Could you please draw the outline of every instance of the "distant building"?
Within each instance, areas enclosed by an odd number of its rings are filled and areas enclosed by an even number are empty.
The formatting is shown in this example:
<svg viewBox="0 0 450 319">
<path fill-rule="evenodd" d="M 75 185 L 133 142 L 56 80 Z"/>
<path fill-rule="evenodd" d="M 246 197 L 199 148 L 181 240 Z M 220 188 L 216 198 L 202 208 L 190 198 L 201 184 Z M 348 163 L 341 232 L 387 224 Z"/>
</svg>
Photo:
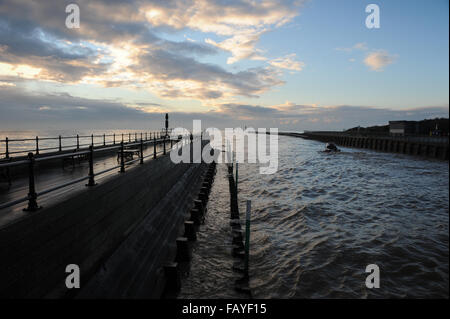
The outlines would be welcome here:
<svg viewBox="0 0 450 319">
<path fill-rule="evenodd" d="M 416 121 L 389 121 L 389 131 L 390 135 L 405 135 L 414 134 L 418 133 L 419 125 L 420 124 Z"/>
</svg>

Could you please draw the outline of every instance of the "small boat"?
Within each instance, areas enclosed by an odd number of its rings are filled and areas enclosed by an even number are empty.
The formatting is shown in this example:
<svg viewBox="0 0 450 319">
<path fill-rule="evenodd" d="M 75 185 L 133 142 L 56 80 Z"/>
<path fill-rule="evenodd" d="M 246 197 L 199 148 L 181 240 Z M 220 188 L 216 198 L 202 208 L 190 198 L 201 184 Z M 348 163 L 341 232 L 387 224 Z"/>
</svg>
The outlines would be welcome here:
<svg viewBox="0 0 450 319">
<path fill-rule="evenodd" d="M 340 151 L 335 144 L 330 142 L 331 143 L 327 143 L 325 148 L 324 152 L 340 152 Z"/>
</svg>

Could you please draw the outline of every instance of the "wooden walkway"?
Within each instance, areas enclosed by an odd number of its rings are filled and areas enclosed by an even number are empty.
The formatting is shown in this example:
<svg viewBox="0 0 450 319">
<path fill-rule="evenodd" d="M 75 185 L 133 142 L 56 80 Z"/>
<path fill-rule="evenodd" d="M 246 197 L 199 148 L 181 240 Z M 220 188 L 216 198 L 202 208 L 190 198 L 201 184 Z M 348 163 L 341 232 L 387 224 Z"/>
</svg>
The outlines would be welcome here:
<svg viewBox="0 0 450 319">
<path fill-rule="evenodd" d="M 89 167 L 89 161 L 84 161 L 77 163 L 73 166 L 66 163 L 63 167 L 61 159 L 61 165 L 47 168 L 37 169 L 35 173 L 36 192 L 38 193 L 56 186 L 88 175 Z M 0 183 L 0 204 L 26 197 L 28 193 L 28 176 L 12 177 L 12 184 L 9 186 L 7 181 L 2 180 Z M 71 196 L 74 191 L 83 189 L 88 181 L 80 181 L 80 182 L 60 189 L 38 197 L 37 201 L 40 206 L 46 206 Z M 27 205 L 27 201 L 8 208 L 0 209 L 0 228 L 14 221 L 25 217 L 33 212 L 24 212 L 23 210 Z M 94 159 L 94 173 L 113 167 L 118 165 L 116 152 Z M 101 183 L 104 179 L 118 174 L 119 169 L 112 170 L 95 178 L 97 183 Z M 153 153 L 153 145 L 149 145 L 144 151 L 144 157 Z M 162 151 L 163 145 L 157 145 L 157 152 Z M 139 165 L 139 161 L 129 164 L 125 166 L 132 166 Z M 151 156 L 144 161 L 152 160 Z"/>
</svg>

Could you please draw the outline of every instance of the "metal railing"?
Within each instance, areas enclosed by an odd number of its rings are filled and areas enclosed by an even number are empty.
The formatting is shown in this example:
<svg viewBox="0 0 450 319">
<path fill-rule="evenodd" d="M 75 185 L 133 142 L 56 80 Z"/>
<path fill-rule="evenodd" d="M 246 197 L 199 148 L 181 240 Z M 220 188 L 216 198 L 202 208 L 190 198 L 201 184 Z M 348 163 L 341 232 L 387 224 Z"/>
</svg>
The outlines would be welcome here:
<svg viewBox="0 0 450 319">
<path fill-rule="evenodd" d="M 60 135 L 56 137 L 41 137 L 37 136 L 33 138 L 13 138 L 5 137 L 5 139 L 0 140 L 0 153 L 0 158 L 8 160 L 13 156 L 27 155 L 30 151 L 36 155 L 54 152 L 60 152 L 74 149 L 78 150 L 84 147 L 97 146 L 117 145 L 121 142 L 126 142 L 131 143 L 132 141 L 136 142 L 141 139 L 148 141 L 154 137 L 159 138 L 165 134 L 165 131 L 155 131 L 151 132 L 143 132 L 103 134 L 80 135 L 66 136 Z M 13 149 L 13 143 L 22 143 L 24 142 L 34 144 L 32 148 L 24 149 Z M 70 141 L 69 144 L 64 144 L 63 141 Z"/>
<path fill-rule="evenodd" d="M 24 197 L 15 200 L 0 204 L 0 209 L 11 207 L 24 202 L 28 201 L 27 207 L 23 211 L 35 211 L 41 208 L 37 202 L 38 197 L 71 185 L 87 180 L 86 186 L 91 187 L 96 185 L 95 177 L 119 168 L 119 173 L 125 173 L 125 166 L 138 162 L 143 165 L 145 159 L 151 157 L 155 160 L 159 154 L 167 154 L 167 149 L 172 149 L 175 145 L 180 146 L 180 144 L 174 142 L 180 142 L 179 138 L 175 139 L 169 138 L 168 140 L 165 136 L 158 138 L 155 133 L 152 139 L 145 140 L 141 139 L 134 143 L 126 143 L 122 142 L 113 146 L 96 149 L 91 144 L 87 151 L 77 151 L 69 153 L 59 154 L 42 157 L 37 157 L 31 152 L 28 153 L 28 159 L 12 162 L 0 163 L 0 168 L 9 168 L 13 166 L 28 165 L 28 195 Z M 36 191 L 35 180 L 35 163 L 51 160 L 77 156 L 82 156 L 88 154 L 89 166 L 88 175 L 52 187 L 39 192 Z M 94 172 L 94 154 L 98 152 L 103 152 L 116 149 L 120 149 L 119 157 L 121 162 L 117 165 L 98 172 Z M 125 161 L 125 146 L 138 146 L 140 149 L 139 158 L 133 160 Z M 145 144 L 153 144 L 153 152 L 145 156 L 143 150 Z M 192 142 L 192 139 L 189 140 L 189 136 L 183 136 L 181 139 L 181 146 Z M 163 150 L 157 151 L 156 144 L 163 144 Z M 165 146 L 170 142 L 170 148 Z"/>
</svg>

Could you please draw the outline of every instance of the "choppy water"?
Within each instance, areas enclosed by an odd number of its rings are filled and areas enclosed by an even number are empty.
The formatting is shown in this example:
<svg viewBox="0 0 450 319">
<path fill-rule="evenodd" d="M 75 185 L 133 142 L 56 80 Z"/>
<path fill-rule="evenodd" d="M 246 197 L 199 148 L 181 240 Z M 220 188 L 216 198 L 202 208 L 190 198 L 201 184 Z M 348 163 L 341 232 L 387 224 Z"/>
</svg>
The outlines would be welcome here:
<svg viewBox="0 0 450 319">
<path fill-rule="evenodd" d="M 252 199 L 250 275 L 253 296 L 257 298 L 359 298 L 448 297 L 449 291 L 449 169 L 448 162 L 432 161 L 400 155 L 363 150 L 342 148 L 342 153 L 332 154 L 318 152 L 324 147 L 323 143 L 281 136 L 279 140 L 279 169 L 275 175 L 260 175 L 256 164 L 240 164 L 239 202 L 242 217 L 245 210 L 245 199 Z M 228 244 L 231 240 L 229 223 L 228 186 L 223 165 L 219 170 L 212 193 L 206 222 L 199 234 L 199 239 L 194 248 L 191 274 L 184 280 L 180 298 L 191 297 L 241 297 L 232 289 L 232 281 L 238 277 L 231 271 L 232 259 Z M 378 264 L 381 274 L 380 289 L 367 289 L 365 285 L 367 264 Z"/>
</svg>

